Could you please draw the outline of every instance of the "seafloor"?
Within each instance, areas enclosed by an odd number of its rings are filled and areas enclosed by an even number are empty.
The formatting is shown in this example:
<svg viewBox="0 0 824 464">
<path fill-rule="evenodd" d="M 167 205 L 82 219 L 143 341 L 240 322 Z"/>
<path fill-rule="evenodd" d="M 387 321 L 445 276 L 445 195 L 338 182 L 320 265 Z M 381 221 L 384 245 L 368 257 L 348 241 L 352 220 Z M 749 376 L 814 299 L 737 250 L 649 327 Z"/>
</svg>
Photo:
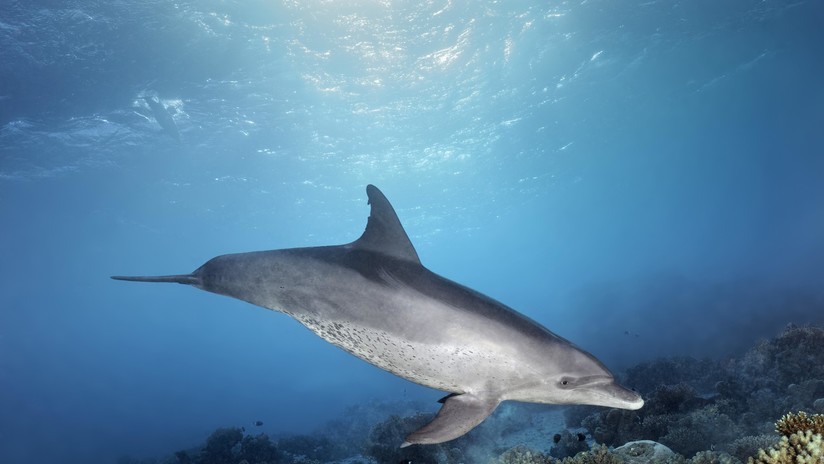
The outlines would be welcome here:
<svg viewBox="0 0 824 464">
<path fill-rule="evenodd" d="M 161 458 L 140 461 L 124 457 L 120 463 L 199 464 L 371 463 L 460 464 L 520 464 L 560 462 L 564 464 L 607 463 L 788 463 L 824 464 L 824 327 L 790 325 L 777 337 L 760 342 L 738 359 L 717 360 L 684 358 L 664 358 L 636 365 L 624 371 L 621 382 L 640 391 L 647 402 L 642 410 L 630 411 L 586 406 L 558 407 L 507 402 L 499 407 L 495 414 L 467 435 L 445 444 L 399 448 L 404 436 L 430 420 L 433 414 L 416 412 L 429 408 L 411 403 L 357 405 L 350 408 L 341 419 L 327 424 L 312 435 L 272 437 L 248 432 L 245 428 L 229 427 L 216 430 L 204 444 Z"/>
</svg>

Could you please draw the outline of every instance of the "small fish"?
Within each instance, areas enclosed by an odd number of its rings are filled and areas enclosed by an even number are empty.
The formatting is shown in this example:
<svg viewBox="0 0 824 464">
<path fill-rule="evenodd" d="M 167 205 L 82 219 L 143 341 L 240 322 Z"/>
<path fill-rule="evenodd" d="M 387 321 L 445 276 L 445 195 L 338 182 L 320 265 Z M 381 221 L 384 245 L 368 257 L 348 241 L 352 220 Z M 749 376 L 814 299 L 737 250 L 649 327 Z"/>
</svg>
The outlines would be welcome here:
<svg viewBox="0 0 824 464">
<path fill-rule="evenodd" d="M 561 434 L 557 433 L 553 436 L 553 442 L 557 444 L 558 443 L 560 442 L 561 438 Z"/>
<path fill-rule="evenodd" d="M 578 441 L 584 441 L 586 438 L 586 436 L 582 433 L 579 432 L 577 435 Z"/>
<path fill-rule="evenodd" d="M 253 425 L 258 426 L 258 427 L 263 425 L 263 421 L 258 420 L 254 422 Z"/>
<path fill-rule="evenodd" d="M 413 461 L 409 459 L 403 459 L 399 461 L 399 464 L 413 464 Z"/>
</svg>

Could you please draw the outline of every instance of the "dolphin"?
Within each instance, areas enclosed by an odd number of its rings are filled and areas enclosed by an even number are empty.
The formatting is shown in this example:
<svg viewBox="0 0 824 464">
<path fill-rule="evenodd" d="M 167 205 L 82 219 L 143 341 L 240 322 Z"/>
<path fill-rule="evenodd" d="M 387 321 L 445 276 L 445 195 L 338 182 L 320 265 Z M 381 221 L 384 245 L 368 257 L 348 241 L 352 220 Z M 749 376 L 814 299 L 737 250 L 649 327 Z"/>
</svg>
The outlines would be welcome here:
<svg viewBox="0 0 824 464">
<path fill-rule="evenodd" d="M 163 103 L 159 101 L 156 97 L 142 97 L 151 110 L 154 117 L 165 133 L 174 139 L 180 141 L 180 134 L 177 126 L 172 116 L 168 111 Z"/>
<path fill-rule="evenodd" d="M 504 400 L 553 404 L 585 404 L 634 410 L 645 404 L 638 393 L 618 385 L 609 370 L 597 358 L 509 307 L 474 290 L 435 274 L 421 264 L 417 253 L 389 201 L 377 187 L 368 184 L 366 191 L 371 210 L 364 233 L 355 241 L 343 245 L 285 249 L 223 255 L 211 259 L 190 274 L 159 276 L 112 276 L 117 280 L 178 283 L 234 298 L 289 315 L 323 339 L 364 360 L 391 373 L 424 386 L 448 392 L 436 417 L 428 424 L 407 436 L 401 447 L 417 444 L 436 444 L 458 438 L 480 424 Z"/>
</svg>

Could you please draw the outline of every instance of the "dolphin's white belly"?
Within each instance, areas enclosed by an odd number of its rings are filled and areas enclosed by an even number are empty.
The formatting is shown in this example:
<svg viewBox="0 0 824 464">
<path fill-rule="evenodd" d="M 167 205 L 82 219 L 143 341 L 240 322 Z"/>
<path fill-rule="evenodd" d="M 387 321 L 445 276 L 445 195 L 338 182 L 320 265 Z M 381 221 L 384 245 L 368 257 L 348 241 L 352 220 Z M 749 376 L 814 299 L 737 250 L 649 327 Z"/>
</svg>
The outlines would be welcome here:
<svg viewBox="0 0 824 464">
<path fill-rule="evenodd" d="M 325 340 L 376 366 L 413 382 L 440 390 L 458 393 L 487 390 L 507 379 L 500 378 L 505 366 L 510 361 L 485 350 L 480 350 L 474 346 L 462 346 L 456 343 L 444 344 L 433 344 L 411 341 L 382 330 L 361 326 L 347 322 L 334 322 L 330 324 L 310 319 L 298 319 L 307 327 Z"/>
<path fill-rule="evenodd" d="M 525 373 L 520 359 L 509 339 L 490 333 L 484 333 L 484 324 L 467 311 L 451 307 L 408 289 L 373 287 L 373 294 L 363 294 L 363 286 L 358 299 L 342 298 L 332 302 L 323 298 L 315 299 L 311 309 L 286 312 L 325 340 L 382 369 L 416 383 L 440 390 L 459 393 L 495 390 L 514 384 Z M 349 301 L 357 301 L 363 306 L 349 307 Z M 330 294 L 340 294 L 340 288 Z"/>
</svg>

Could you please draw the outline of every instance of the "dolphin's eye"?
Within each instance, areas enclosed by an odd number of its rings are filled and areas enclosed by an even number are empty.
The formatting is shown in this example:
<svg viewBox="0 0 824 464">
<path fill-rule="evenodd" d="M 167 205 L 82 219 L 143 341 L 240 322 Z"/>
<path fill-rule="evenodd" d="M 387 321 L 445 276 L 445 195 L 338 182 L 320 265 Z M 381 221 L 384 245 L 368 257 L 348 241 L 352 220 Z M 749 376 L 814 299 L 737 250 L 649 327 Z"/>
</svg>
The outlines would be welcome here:
<svg viewBox="0 0 824 464">
<path fill-rule="evenodd" d="M 561 388 L 565 388 L 572 387 L 574 384 L 574 379 L 569 377 L 564 377 L 559 380 L 559 385 Z"/>
</svg>

